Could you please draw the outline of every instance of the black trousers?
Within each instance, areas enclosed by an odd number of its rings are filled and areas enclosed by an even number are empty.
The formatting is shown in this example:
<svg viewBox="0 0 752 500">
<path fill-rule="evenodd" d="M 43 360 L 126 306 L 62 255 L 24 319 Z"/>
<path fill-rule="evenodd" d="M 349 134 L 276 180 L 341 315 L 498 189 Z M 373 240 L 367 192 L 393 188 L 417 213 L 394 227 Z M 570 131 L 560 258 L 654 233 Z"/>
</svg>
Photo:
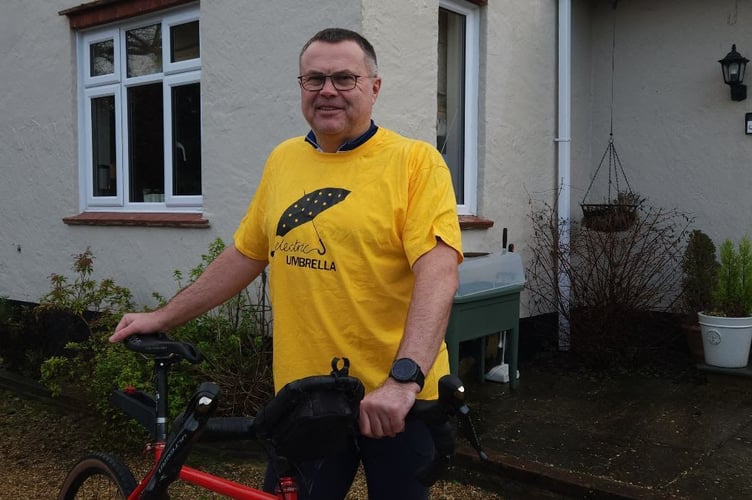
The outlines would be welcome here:
<svg viewBox="0 0 752 500">
<path fill-rule="evenodd" d="M 419 483 L 415 474 L 423 467 L 429 464 L 433 458 L 434 446 L 430 433 L 423 422 L 414 420 L 407 420 L 405 431 L 392 438 L 375 439 L 363 437 L 359 437 L 348 450 L 334 456 L 300 464 L 296 476 L 299 488 L 299 499 L 304 500 L 331 500 L 344 499 L 356 475 L 359 464 L 363 464 L 370 500 L 417 500 L 428 499 L 429 489 Z M 276 471 L 268 466 L 263 490 L 273 493 L 278 481 Z"/>
</svg>

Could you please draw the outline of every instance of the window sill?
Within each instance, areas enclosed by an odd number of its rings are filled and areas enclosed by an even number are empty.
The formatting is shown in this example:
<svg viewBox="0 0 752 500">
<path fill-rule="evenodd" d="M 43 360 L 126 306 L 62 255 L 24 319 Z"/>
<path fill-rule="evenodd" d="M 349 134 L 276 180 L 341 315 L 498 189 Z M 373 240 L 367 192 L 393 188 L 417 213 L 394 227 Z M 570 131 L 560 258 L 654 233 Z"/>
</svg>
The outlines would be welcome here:
<svg viewBox="0 0 752 500">
<path fill-rule="evenodd" d="M 469 230 L 488 229 L 494 226 L 494 221 L 486 218 L 476 216 L 466 215 L 460 215 L 459 220 L 460 230 Z"/>
<path fill-rule="evenodd" d="M 130 213 L 108 212 L 84 212 L 80 214 L 62 218 L 63 222 L 68 225 L 111 226 L 169 227 L 194 228 L 209 228 L 209 220 L 204 218 L 202 214 L 194 213 Z"/>
<path fill-rule="evenodd" d="M 175 227 L 202 228 L 209 228 L 209 220 L 204 218 L 202 214 L 184 213 L 130 213 L 108 212 L 84 212 L 80 214 L 63 218 L 63 222 L 68 225 L 113 226 Z M 460 215 L 459 222 L 461 230 L 489 229 L 495 224 L 492 220 L 476 216 Z"/>
</svg>

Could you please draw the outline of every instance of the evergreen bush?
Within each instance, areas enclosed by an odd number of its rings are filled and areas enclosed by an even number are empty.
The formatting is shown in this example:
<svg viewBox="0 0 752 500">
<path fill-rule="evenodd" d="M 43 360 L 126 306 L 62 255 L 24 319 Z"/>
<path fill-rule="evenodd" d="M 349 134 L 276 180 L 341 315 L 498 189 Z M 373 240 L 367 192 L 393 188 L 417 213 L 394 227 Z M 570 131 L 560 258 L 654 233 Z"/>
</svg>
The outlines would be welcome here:
<svg viewBox="0 0 752 500">
<path fill-rule="evenodd" d="M 713 305 L 713 286 L 717 281 L 719 269 L 719 264 L 716 258 L 716 248 L 711 238 L 700 230 L 693 230 L 689 236 L 681 264 L 683 274 L 682 285 L 682 311 L 695 319 L 698 312 L 708 311 Z"/>
<path fill-rule="evenodd" d="M 736 247 L 730 239 L 726 239 L 720 246 L 720 265 L 717 280 L 712 292 L 713 304 L 712 315 L 731 317 L 745 317 L 752 316 L 752 245 L 748 236 L 743 236 Z"/>
</svg>

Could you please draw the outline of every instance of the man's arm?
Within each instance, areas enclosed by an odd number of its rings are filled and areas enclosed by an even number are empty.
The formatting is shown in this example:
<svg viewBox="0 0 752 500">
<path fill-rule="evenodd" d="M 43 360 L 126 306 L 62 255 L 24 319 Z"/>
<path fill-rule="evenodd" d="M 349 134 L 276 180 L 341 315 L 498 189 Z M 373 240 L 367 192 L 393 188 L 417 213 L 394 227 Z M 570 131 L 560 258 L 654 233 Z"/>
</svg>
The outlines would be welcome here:
<svg viewBox="0 0 752 500">
<path fill-rule="evenodd" d="M 459 283 L 457 260 L 457 251 L 439 240 L 434 248 L 419 258 L 413 266 L 415 281 L 412 298 L 406 322 L 404 335 L 395 359 L 404 358 L 411 358 L 420 366 L 424 374 L 431 369 L 445 335 L 453 301 Z M 360 406 L 360 430 L 364 435 L 372 437 L 393 436 L 404 429 L 404 418 L 414 403 L 420 387 L 415 383 L 404 384 L 387 378 L 382 386 L 365 397 Z"/>
<path fill-rule="evenodd" d="M 412 299 L 406 322 L 405 333 L 399 348 L 396 358 L 411 358 L 421 367 L 425 374 L 432 367 L 441 344 L 444 340 L 453 302 L 459 283 L 458 267 L 457 262 L 458 256 L 455 250 L 438 239 L 436 247 L 419 258 L 413 266 L 415 281 Z"/>
<path fill-rule="evenodd" d="M 268 262 L 251 259 L 239 252 L 233 245 L 227 248 L 210 264 L 196 281 L 176 294 L 164 307 L 150 313 L 130 313 L 123 316 L 109 340 L 113 342 L 118 342 L 131 335 L 138 333 L 151 333 L 168 331 L 185 323 L 224 302 L 238 293 L 259 275 Z"/>
</svg>

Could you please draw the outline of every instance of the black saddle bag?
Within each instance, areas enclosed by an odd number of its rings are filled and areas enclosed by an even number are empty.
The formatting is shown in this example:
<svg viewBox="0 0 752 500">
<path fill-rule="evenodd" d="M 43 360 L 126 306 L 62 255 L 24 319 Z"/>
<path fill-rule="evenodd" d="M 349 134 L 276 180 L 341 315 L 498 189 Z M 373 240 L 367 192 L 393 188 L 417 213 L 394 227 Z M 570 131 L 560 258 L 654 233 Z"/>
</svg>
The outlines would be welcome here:
<svg viewBox="0 0 752 500">
<path fill-rule="evenodd" d="M 311 376 L 291 382 L 282 388 L 273 399 L 257 413 L 254 423 L 256 436 L 268 442 L 276 456 L 285 458 L 289 461 L 298 462 L 316 459 L 334 454 L 345 449 L 353 439 L 358 429 L 359 404 L 364 395 L 364 388 L 359 379 L 347 375 L 349 363 L 345 358 L 345 366 L 341 369 L 337 369 L 338 358 L 332 362 L 333 372 L 328 376 Z"/>
</svg>

